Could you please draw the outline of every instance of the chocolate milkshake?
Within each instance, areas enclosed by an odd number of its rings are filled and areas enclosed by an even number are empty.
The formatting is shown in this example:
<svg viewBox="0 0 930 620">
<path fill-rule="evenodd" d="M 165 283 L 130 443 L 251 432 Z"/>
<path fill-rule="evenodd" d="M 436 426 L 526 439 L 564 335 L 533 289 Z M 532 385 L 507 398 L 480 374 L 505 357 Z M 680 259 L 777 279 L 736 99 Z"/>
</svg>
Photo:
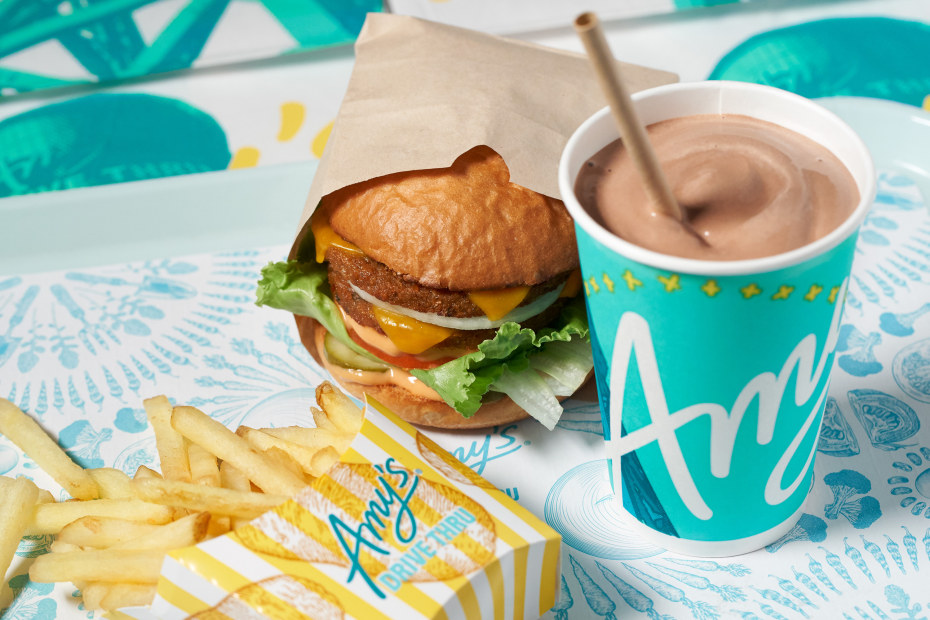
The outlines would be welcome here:
<svg viewBox="0 0 930 620">
<path fill-rule="evenodd" d="M 832 152 L 809 138 L 769 122 L 737 114 L 700 114 L 665 120 L 648 126 L 648 134 L 686 220 L 682 223 L 656 210 L 648 199 L 633 161 L 620 140 L 614 141 L 586 161 L 578 175 L 574 190 L 579 201 L 598 223 L 626 241 L 660 253 L 703 260 L 741 260 L 779 254 L 800 247 L 829 233 L 849 217 L 860 201 L 854 177 Z"/>
</svg>

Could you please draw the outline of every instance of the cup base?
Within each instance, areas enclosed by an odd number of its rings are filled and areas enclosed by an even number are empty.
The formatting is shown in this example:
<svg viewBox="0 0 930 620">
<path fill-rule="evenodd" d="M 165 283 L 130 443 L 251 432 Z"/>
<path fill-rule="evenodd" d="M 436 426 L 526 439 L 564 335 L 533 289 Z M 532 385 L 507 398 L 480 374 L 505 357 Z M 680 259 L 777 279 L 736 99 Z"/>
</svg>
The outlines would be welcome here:
<svg viewBox="0 0 930 620">
<path fill-rule="evenodd" d="M 796 525 L 804 511 L 807 498 L 797 511 L 782 523 L 761 533 L 739 539 L 719 541 L 704 541 L 684 539 L 658 532 L 642 523 L 621 506 L 617 514 L 623 524 L 644 541 L 677 554 L 696 557 L 713 558 L 722 558 L 742 555 L 756 551 L 779 540 Z"/>
</svg>

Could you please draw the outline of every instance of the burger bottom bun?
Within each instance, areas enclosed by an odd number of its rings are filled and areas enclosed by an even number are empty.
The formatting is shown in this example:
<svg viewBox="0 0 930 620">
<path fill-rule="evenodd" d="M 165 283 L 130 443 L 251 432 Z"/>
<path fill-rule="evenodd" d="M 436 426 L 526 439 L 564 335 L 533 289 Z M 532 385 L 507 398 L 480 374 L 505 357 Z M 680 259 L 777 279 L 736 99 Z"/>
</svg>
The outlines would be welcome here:
<svg viewBox="0 0 930 620">
<path fill-rule="evenodd" d="M 337 383 L 356 398 L 363 399 L 366 393 L 407 422 L 415 425 L 446 429 L 477 429 L 512 423 L 529 417 L 526 411 L 517 406 L 510 398 L 504 397 L 484 405 L 472 416 L 467 418 L 442 401 L 436 401 L 421 397 L 393 384 L 370 385 L 343 381 L 337 379 Z M 307 350 L 320 365 L 327 368 L 323 352 L 319 351 L 316 342 L 316 329 L 325 329 L 316 321 L 308 317 L 294 315 L 302 342 Z"/>
</svg>

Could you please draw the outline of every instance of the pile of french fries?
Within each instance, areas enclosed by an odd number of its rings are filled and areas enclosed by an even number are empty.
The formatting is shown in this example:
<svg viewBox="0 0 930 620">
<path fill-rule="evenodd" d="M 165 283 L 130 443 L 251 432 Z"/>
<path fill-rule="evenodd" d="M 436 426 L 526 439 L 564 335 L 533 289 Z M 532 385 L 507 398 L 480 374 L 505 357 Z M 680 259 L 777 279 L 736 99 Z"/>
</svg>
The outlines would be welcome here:
<svg viewBox="0 0 930 620">
<path fill-rule="evenodd" d="M 132 476 L 113 468 L 84 469 L 77 465 L 33 419 L 8 401 L 0 398 L 0 434 L 8 438 L 75 499 L 61 502 L 26 478 L 0 478 L 0 577 L 7 572 L 22 536 L 56 534 L 49 553 L 35 559 L 28 572 L 33 582 L 72 582 L 82 593 L 87 610 L 114 610 L 126 606 L 147 605 L 153 600 L 164 556 L 168 551 L 193 545 L 234 529 L 287 500 L 338 461 L 362 427 L 363 412 L 341 392 L 326 381 L 315 390 L 319 408 L 309 407 L 315 427 L 250 428 L 242 426 L 235 432 L 194 407 L 173 406 L 164 395 L 143 401 L 147 416 L 155 435 L 161 473 L 142 465 Z"/>
</svg>

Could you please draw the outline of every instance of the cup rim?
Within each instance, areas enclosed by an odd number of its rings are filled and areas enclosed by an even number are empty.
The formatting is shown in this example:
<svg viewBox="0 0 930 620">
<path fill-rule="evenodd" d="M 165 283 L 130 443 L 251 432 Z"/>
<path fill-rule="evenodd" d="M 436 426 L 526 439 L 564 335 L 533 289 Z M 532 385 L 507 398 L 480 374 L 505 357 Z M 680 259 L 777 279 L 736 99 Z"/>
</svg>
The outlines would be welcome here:
<svg viewBox="0 0 930 620">
<path fill-rule="evenodd" d="M 665 85 L 637 92 L 631 96 L 634 102 L 676 91 L 718 91 L 725 89 L 762 92 L 785 98 L 805 107 L 824 122 L 842 128 L 848 135 L 854 158 L 859 159 L 868 173 L 864 179 L 857 179 L 860 200 L 853 212 L 836 228 L 826 235 L 801 247 L 771 256 L 748 259 L 718 261 L 687 258 L 664 254 L 638 246 L 613 234 L 596 221 L 579 203 L 574 192 L 574 177 L 578 171 L 569 171 L 569 161 L 582 137 L 595 125 L 611 114 L 609 106 L 600 109 L 583 122 L 573 133 L 565 145 L 559 162 L 558 183 L 562 199 L 575 222 L 598 242 L 618 253 L 640 263 L 673 272 L 703 275 L 732 276 L 764 273 L 790 267 L 825 253 L 839 245 L 857 231 L 873 203 L 876 189 L 874 162 L 866 145 L 856 132 L 836 114 L 806 97 L 767 85 L 721 80 L 710 80 L 699 82 L 683 82 Z"/>
</svg>

